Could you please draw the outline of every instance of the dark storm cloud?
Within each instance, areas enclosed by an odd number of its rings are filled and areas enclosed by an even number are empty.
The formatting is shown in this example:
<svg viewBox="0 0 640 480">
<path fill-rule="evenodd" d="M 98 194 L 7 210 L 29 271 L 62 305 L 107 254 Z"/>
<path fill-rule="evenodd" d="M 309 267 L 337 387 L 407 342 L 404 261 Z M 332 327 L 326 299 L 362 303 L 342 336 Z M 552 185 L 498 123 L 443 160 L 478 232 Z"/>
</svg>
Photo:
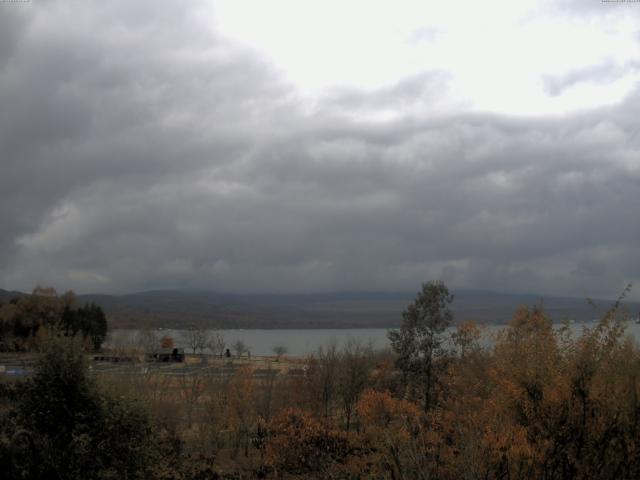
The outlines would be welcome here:
<svg viewBox="0 0 640 480">
<path fill-rule="evenodd" d="M 451 285 L 585 295 L 610 294 L 626 282 L 640 278 L 639 224 L 635 208 L 640 198 L 639 94 L 632 95 L 620 105 L 562 117 L 521 119 L 500 115 L 442 114 L 430 108 L 447 88 L 448 75 L 431 71 L 374 91 L 334 89 L 311 109 L 258 55 L 217 36 L 184 2 L 158 2 L 150 12 L 143 1 L 38 5 L 20 16 L 0 54 L 1 153 L 0 202 L 0 287 L 26 289 L 40 282 L 80 290 L 116 291 L 181 286 L 229 290 L 415 289 L 422 280 L 444 277 Z M 406 113 L 383 121 L 368 119 L 367 112 L 389 109 Z M 576 75 L 555 81 L 560 91 L 583 78 Z"/>
<path fill-rule="evenodd" d="M 180 2 L 163 2 L 150 12 L 141 12 L 139 2 L 108 2 L 108 6 L 52 3 L 32 8 L 28 20 L 23 10 L 21 30 L 13 32 L 14 46 L 3 50 L 0 97 L 3 110 L 0 122 L 0 143 L 2 150 L 2 175 L 0 187 L 7 201 L 2 205 L 2 217 L 5 223 L 1 239 L 6 247 L 16 235 L 30 232 L 39 226 L 47 212 L 76 190 L 105 182 L 133 183 L 144 188 L 169 175 L 209 167 L 212 163 L 228 161 L 246 142 L 242 127 L 252 128 L 251 121 L 263 104 L 272 104 L 271 96 L 281 97 L 278 85 L 263 80 L 267 70 L 248 52 L 238 52 L 209 33 L 185 14 Z"/>
</svg>

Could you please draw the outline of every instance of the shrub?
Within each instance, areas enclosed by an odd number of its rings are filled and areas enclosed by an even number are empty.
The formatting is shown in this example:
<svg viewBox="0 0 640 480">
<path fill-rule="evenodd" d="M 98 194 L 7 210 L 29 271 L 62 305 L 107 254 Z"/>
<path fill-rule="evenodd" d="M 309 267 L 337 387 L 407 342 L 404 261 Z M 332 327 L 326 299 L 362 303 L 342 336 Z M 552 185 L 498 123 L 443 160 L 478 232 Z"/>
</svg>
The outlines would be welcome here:
<svg viewBox="0 0 640 480">
<path fill-rule="evenodd" d="M 348 441 L 345 433 L 329 425 L 312 418 L 308 412 L 295 408 L 287 408 L 271 420 L 269 427 L 269 437 L 266 443 L 266 463 L 271 466 L 277 471 L 295 474 L 301 474 L 313 472 L 321 472 L 327 469 L 332 463 L 343 461 L 348 452 Z"/>
<path fill-rule="evenodd" d="M 107 397 L 99 393 L 92 378 L 89 376 L 80 340 L 56 337 L 38 363 L 35 376 L 19 387 L 15 419 L 17 428 L 23 429 L 27 438 L 31 438 L 40 459 L 31 458 L 32 465 L 17 465 L 14 471 L 27 470 L 31 478 L 91 479 L 130 478 L 143 478 L 153 458 L 154 450 L 152 430 L 146 413 L 137 405 Z"/>
</svg>

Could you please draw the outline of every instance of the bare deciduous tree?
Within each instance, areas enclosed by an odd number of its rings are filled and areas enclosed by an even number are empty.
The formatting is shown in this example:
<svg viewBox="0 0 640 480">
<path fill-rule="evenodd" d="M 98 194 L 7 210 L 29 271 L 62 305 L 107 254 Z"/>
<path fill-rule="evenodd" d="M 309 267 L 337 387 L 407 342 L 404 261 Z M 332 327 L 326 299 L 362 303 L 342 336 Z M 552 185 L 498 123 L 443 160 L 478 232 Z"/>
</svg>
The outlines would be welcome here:
<svg viewBox="0 0 640 480">
<path fill-rule="evenodd" d="M 277 345 L 272 348 L 272 350 L 276 356 L 276 361 L 279 361 L 281 356 L 285 355 L 288 351 L 287 347 L 283 345 Z"/>
<path fill-rule="evenodd" d="M 319 347 L 315 355 L 311 356 L 307 362 L 309 369 L 306 379 L 309 391 L 312 397 L 311 400 L 317 410 L 317 414 L 328 418 L 335 400 L 340 357 L 338 352 L 336 343 L 332 342 L 327 347 Z"/>
<path fill-rule="evenodd" d="M 223 357 L 226 347 L 226 341 L 223 333 L 219 330 L 214 330 L 209 336 L 209 342 L 207 346 L 213 353 L 215 355 Z"/>
<path fill-rule="evenodd" d="M 147 325 L 138 332 L 136 340 L 136 344 L 142 349 L 145 354 L 156 354 L 160 346 L 160 340 L 155 330 L 154 330 Z"/>
<path fill-rule="evenodd" d="M 338 392 L 341 400 L 346 422 L 346 430 L 350 429 L 352 417 L 361 394 L 367 386 L 369 379 L 369 373 L 372 368 L 373 349 L 371 345 L 367 346 L 363 346 L 360 342 L 353 340 L 347 342 L 342 352 L 341 359 L 342 366 L 339 373 L 338 380 Z"/>
<path fill-rule="evenodd" d="M 197 354 L 198 352 L 202 353 L 209 343 L 210 342 L 209 333 L 204 327 L 193 324 L 188 326 L 187 335 L 187 344 L 191 349 L 193 354 Z"/>
<path fill-rule="evenodd" d="M 249 350 L 247 346 L 243 340 L 239 339 L 239 340 L 235 341 L 233 345 L 233 348 L 236 353 L 236 357 L 240 357 Z"/>
</svg>

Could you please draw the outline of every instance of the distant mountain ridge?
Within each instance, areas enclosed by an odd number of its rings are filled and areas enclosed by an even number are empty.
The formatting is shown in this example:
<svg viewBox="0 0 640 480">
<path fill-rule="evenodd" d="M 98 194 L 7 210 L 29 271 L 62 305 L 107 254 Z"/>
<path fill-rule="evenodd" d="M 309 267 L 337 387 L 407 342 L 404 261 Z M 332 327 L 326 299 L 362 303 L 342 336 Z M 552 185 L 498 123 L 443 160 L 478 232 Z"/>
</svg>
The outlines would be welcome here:
<svg viewBox="0 0 640 480">
<path fill-rule="evenodd" d="M 350 292 L 300 294 L 234 294 L 209 291 L 154 290 L 121 295 L 94 294 L 78 295 L 79 303 L 98 303 L 106 312 L 112 326 L 116 328 L 135 328 L 145 325 L 168 328 L 180 328 L 192 323 L 221 328 L 264 328 L 268 329 L 285 328 L 386 328 L 400 326 L 402 310 L 415 298 L 415 293 Z M 455 297 L 452 308 L 456 320 L 473 319 L 482 323 L 504 324 L 511 318 L 519 305 L 534 305 L 542 302 L 546 311 L 555 322 L 568 318 L 578 322 L 596 319 L 613 304 L 613 300 L 597 300 L 598 310 L 589 305 L 585 299 L 545 296 L 530 294 L 512 294 L 474 290 L 453 291 Z M 633 317 L 640 311 L 640 302 L 624 302 Z M 26 294 L 0 290 L 0 301 L 6 302 L 13 296 Z"/>
<path fill-rule="evenodd" d="M 0 302 L 4 303 L 9 301 L 9 300 L 13 298 L 27 295 L 27 293 L 16 291 L 9 291 L 1 289 L 0 290 Z"/>
</svg>

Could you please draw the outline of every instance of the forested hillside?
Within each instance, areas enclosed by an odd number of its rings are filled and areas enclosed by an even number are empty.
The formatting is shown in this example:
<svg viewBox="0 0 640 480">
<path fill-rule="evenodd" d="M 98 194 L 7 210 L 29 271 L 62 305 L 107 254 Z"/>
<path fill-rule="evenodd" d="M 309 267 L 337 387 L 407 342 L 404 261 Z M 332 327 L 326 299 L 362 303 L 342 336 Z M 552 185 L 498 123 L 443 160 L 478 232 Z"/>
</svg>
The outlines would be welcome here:
<svg viewBox="0 0 640 480">
<path fill-rule="evenodd" d="M 221 328 L 358 328 L 377 327 L 386 328 L 398 326 L 401 320 L 400 313 L 406 304 L 413 299 L 413 293 L 388 293 L 380 292 L 277 295 L 228 294 L 203 291 L 181 291 L 161 290 L 123 295 L 79 295 L 78 300 L 83 303 L 96 303 L 104 309 L 114 328 L 123 327 L 135 328 L 142 324 L 168 328 L 182 328 L 191 322 Z M 505 324 L 519 305 L 543 304 L 546 312 L 557 321 L 569 318 L 575 321 L 590 321 L 598 317 L 602 312 L 595 309 L 583 298 L 556 297 L 531 294 L 509 294 L 469 290 L 454 291 L 455 300 L 451 308 L 458 319 L 476 321 L 480 323 Z M 640 304 L 631 302 L 627 304 L 631 312 L 640 312 Z M 613 300 L 600 300 L 595 303 L 605 309 Z"/>
</svg>

